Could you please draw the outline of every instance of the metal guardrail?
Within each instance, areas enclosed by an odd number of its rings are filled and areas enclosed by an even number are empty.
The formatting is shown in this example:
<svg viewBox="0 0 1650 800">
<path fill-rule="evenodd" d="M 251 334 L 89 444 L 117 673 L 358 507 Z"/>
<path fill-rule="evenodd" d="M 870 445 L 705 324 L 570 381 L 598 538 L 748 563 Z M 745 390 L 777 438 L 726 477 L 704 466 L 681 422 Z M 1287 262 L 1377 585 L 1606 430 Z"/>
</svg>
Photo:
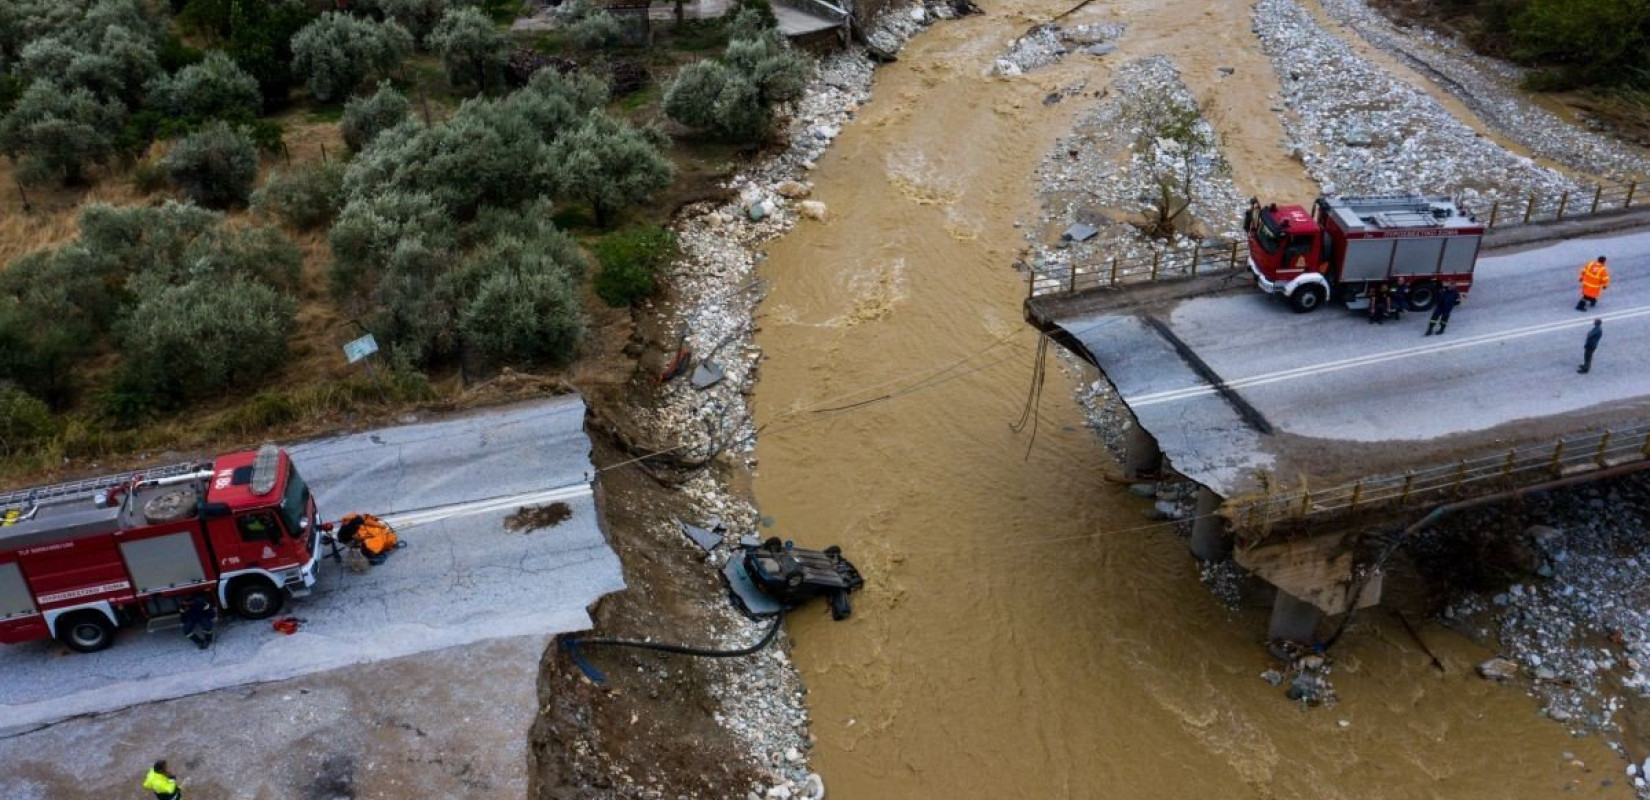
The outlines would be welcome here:
<svg viewBox="0 0 1650 800">
<path fill-rule="evenodd" d="M 1120 257 L 1084 264 L 1031 267 L 1028 276 L 1028 298 L 1076 293 L 1141 283 L 1247 269 L 1247 242 L 1212 239 L 1192 248 L 1164 248 L 1143 256 Z M 1496 200 L 1486 212 L 1477 214 L 1489 229 L 1504 229 L 1528 224 L 1581 218 L 1626 210 L 1645 203 L 1636 181 L 1623 185 L 1598 185 L 1584 191 L 1566 192 L 1556 196 L 1531 195 L 1521 200 Z"/>
<path fill-rule="evenodd" d="M 1456 463 L 1374 477 L 1323 489 L 1234 498 L 1225 504 L 1240 538 L 1264 537 L 1274 525 L 1386 506 L 1402 506 L 1423 501 L 1444 502 L 1520 480 L 1559 478 L 1650 458 L 1650 422 L 1623 429 L 1610 429 L 1561 437 L 1553 442 L 1508 449 L 1502 453 L 1461 460 Z"/>
<path fill-rule="evenodd" d="M 770 0 L 773 2 L 781 4 L 826 20 L 842 22 L 848 19 L 850 11 L 824 0 Z"/>
</svg>

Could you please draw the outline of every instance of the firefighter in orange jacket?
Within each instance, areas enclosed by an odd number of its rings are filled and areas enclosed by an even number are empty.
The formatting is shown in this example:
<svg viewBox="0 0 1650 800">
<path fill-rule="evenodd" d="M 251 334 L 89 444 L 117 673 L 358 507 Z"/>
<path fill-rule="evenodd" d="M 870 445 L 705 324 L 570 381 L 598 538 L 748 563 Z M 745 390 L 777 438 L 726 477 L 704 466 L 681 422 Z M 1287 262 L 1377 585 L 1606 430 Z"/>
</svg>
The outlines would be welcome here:
<svg viewBox="0 0 1650 800">
<path fill-rule="evenodd" d="M 1581 296 L 1576 306 L 1576 310 L 1583 311 L 1596 305 L 1601 292 L 1609 286 L 1610 279 L 1605 256 L 1601 255 L 1596 259 L 1584 266 L 1580 272 L 1579 279 L 1581 286 Z"/>
</svg>

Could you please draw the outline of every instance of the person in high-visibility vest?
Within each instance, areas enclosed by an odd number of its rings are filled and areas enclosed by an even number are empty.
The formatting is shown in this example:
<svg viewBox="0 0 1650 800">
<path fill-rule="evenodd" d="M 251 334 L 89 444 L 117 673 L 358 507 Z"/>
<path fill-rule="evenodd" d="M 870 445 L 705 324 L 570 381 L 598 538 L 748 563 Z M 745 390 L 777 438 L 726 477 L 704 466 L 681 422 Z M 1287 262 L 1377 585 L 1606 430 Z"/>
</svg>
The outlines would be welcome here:
<svg viewBox="0 0 1650 800">
<path fill-rule="evenodd" d="M 1576 310 L 1583 311 L 1596 305 L 1602 291 L 1609 286 L 1610 278 L 1605 256 L 1601 255 L 1596 259 L 1584 266 L 1580 272 L 1579 279 L 1581 286 L 1581 296 L 1576 306 Z"/>
<path fill-rule="evenodd" d="M 158 800 L 180 800 L 182 796 L 181 788 L 177 779 L 167 768 L 167 763 L 164 759 L 156 761 L 143 782 L 143 788 L 153 792 Z"/>
</svg>

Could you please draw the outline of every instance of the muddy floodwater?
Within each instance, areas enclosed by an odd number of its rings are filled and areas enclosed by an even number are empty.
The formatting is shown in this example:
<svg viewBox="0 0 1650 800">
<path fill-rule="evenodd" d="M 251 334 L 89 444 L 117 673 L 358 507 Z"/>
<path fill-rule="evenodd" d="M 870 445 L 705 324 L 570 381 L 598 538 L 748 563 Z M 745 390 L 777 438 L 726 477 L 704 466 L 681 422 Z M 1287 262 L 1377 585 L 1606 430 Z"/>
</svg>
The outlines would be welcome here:
<svg viewBox="0 0 1650 800">
<path fill-rule="evenodd" d="M 932 27 L 878 74 L 874 98 L 818 166 L 814 198 L 829 204 L 829 223 L 803 223 L 771 247 L 758 341 L 766 355 L 755 403 L 762 426 L 753 491 L 774 532 L 815 548 L 840 543 L 869 579 L 851 621 L 833 624 L 820 608 L 795 615 L 790 623 L 813 714 L 814 763 L 835 798 L 982 798 L 1474 798 L 1631 797 L 1620 760 L 1596 737 L 1572 738 L 1518 688 L 1493 685 L 1472 674 L 1472 664 L 1493 654 L 1432 624 L 1419 627 L 1449 669 L 1442 676 L 1396 622 L 1379 609 L 1365 615 L 1336 649 L 1336 706 L 1304 710 L 1263 681 L 1265 610 L 1225 611 L 1202 586 L 1183 540 L 1143 517 L 1146 502 L 1107 478 L 1119 471 L 1070 399 L 1077 377 L 1050 370 L 1034 437 L 1011 429 L 1025 401 L 1037 337 L 1020 319 L 1024 280 L 1011 267 L 1025 227 L 1038 225 L 1033 174 L 1038 160 L 1107 81 L 1109 67 L 1154 52 L 1168 54 L 1211 113 L 1241 190 L 1309 200 L 1316 187 L 1277 146 L 1283 125 L 1267 109 L 1276 79 L 1253 43 L 1247 3 L 1092 4 L 1066 23 L 1125 21 L 1120 52 L 1103 61 L 1074 54 L 1060 65 L 1015 79 L 983 76 L 1011 39 L 1070 5 L 1046 0 L 989 3 L 988 14 Z M 1086 95 L 1044 106 L 1046 94 L 1086 79 Z M 1221 65 L 1236 67 L 1236 80 L 1218 81 Z"/>
</svg>

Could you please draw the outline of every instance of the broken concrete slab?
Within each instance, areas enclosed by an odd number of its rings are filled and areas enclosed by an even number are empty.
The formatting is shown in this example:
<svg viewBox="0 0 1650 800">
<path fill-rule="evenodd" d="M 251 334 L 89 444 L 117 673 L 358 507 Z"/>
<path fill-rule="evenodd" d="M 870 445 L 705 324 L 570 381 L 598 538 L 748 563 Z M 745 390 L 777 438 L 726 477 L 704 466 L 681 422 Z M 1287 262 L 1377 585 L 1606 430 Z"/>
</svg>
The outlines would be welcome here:
<svg viewBox="0 0 1650 800">
<path fill-rule="evenodd" d="M 719 518 L 711 517 L 704 528 L 679 520 L 677 522 L 688 537 L 708 553 L 723 543 L 722 533 L 725 529 Z"/>
<path fill-rule="evenodd" d="M 1062 235 L 1061 240 L 1066 241 L 1083 242 L 1091 239 L 1098 235 L 1099 231 L 1097 227 L 1084 223 L 1076 223 L 1069 227 Z"/>
<path fill-rule="evenodd" d="M 725 372 L 721 366 L 711 361 L 701 361 L 694 369 L 690 381 L 693 388 L 699 390 L 707 389 L 717 384 L 723 379 Z"/>
</svg>

